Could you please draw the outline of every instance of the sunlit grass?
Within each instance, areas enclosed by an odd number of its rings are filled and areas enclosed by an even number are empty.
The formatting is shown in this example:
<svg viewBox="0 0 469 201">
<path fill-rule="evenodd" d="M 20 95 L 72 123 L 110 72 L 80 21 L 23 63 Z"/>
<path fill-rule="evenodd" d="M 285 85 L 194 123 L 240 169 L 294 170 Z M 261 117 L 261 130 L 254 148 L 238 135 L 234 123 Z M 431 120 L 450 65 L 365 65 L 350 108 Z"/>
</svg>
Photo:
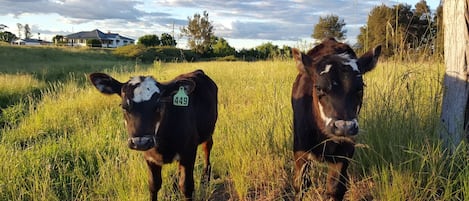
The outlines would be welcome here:
<svg viewBox="0 0 469 201">
<path fill-rule="evenodd" d="M 12 91 L 19 91 L 32 85 L 41 88 L 41 99 L 26 98 L 5 110 L 16 107 L 26 112 L 3 113 L 1 118 L 16 119 L 15 123 L 2 129 L 0 135 L 0 200 L 148 200 L 147 169 L 141 153 L 126 148 L 126 134 L 117 96 L 103 96 L 88 83 L 83 83 L 87 76 L 75 74 L 66 80 L 47 85 L 32 78 L 23 78 L 18 74 L 18 83 L 11 85 Z M 469 182 L 468 150 L 465 143 L 452 155 L 444 152 L 436 132 L 438 127 L 441 98 L 442 64 L 407 64 L 392 62 L 381 62 L 375 70 L 364 76 L 366 84 L 364 105 L 360 115 L 361 130 L 359 141 L 362 145 L 358 148 L 349 171 L 351 175 L 350 189 L 346 197 L 352 200 L 368 199 L 383 200 L 468 200 Z M 292 135 L 292 112 L 290 102 L 291 87 L 297 72 L 293 61 L 268 61 L 264 62 L 212 62 L 169 64 L 156 63 L 150 68 L 135 66 L 106 71 L 121 81 L 125 81 L 132 75 L 152 75 L 160 81 L 167 81 L 182 73 L 200 69 L 214 79 L 219 88 L 219 117 L 215 132 L 212 159 L 212 179 L 207 189 L 199 184 L 203 166 L 201 153 L 195 165 L 196 188 L 195 197 L 200 200 L 290 200 L 294 197 L 291 182 L 293 170 Z M 173 186 L 178 165 L 172 164 L 163 168 L 163 187 L 159 194 L 162 200 L 180 199 L 180 193 Z M 313 188 L 306 196 L 312 200 L 322 200 L 326 170 L 322 164 L 315 162 Z"/>
</svg>

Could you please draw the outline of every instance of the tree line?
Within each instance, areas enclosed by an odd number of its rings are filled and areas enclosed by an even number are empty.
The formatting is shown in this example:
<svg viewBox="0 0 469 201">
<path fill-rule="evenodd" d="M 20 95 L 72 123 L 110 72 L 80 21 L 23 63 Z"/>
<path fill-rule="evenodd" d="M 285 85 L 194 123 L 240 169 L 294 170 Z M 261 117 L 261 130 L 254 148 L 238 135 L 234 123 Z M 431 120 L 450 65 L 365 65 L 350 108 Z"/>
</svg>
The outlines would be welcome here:
<svg viewBox="0 0 469 201">
<path fill-rule="evenodd" d="M 188 25 L 181 28 L 181 37 L 187 38 L 187 43 L 191 51 L 179 51 L 189 55 L 185 59 L 190 61 L 197 60 L 223 60 L 228 61 L 243 60 L 248 61 L 263 60 L 275 58 L 289 58 L 291 48 L 287 46 L 280 47 L 269 42 L 260 45 L 250 49 L 243 49 L 238 51 L 228 43 L 226 39 L 215 35 L 212 23 L 209 19 L 209 15 L 207 11 L 205 11 L 201 14 L 197 13 L 192 17 L 188 17 Z M 133 49 L 148 50 L 137 54 L 131 54 L 135 57 L 138 57 L 145 61 L 150 59 L 148 52 L 154 52 L 157 59 L 166 58 L 167 54 L 158 54 L 155 52 L 163 52 L 163 50 L 157 51 L 154 49 L 165 49 L 166 53 L 171 51 L 167 50 L 176 47 L 176 42 L 172 36 L 168 34 L 162 34 L 161 38 L 153 34 L 145 35 L 139 38 L 137 44 Z M 128 51 L 132 51 L 132 47 L 123 47 L 120 49 L 127 49 Z M 123 51 L 119 54 L 128 55 L 125 50 Z M 178 60 L 182 58 L 177 58 Z"/>
<path fill-rule="evenodd" d="M 393 56 L 404 60 L 408 56 L 414 56 L 418 55 L 443 57 L 443 31 L 442 20 L 443 16 L 442 11 L 442 5 L 437 6 L 436 13 L 432 13 L 425 0 L 422 0 L 415 5 L 415 9 L 411 9 L 411 6 L 406 4 L 400 4 L 389 7 L 383 5 L 376 7 L 370 12 L 367 24 L 360 29 L 360 34 L 358 38 L 359 49 L 367 49 L 377 44 L 383 44 L 383 52 L 385 56 Z"/>
<path fill-rule="evenodd" d="M 442 5 L 438 6 L 435 13 L 432 13 L 430 8 L 425 0 L 421 0 L 416 4 L 414 10 L 409 4 L 398 4 L 391 7 L 384 5 L 377 6 L 372 9 L 368 16 L 367 23 L 360 28 L 360 33 L 357 37 L 357 43 L 353 45 L 358 52 L 362 53 L 380 44 L 383 46 L 382 55 L 386 57 L 392 57 L 400 59 L 411 59 L 421 57 L 421 56 L 443 58 L 443 29 L 442 25 L 443 17 L 442 10 Z M 321 40 L 327 37 L 334 37 L 339 40 L 344 40 L 346 31 L 344 28 L 345 22 L 336 15 L 329 15 L 320 18 L 313 31 L 312 37 L 317 40 Z"/>
<path fill-rule="evenodd" d="M 425 0 L 420 0 L 413 9 L 411 5 L 401 3 L 390 7 L 383 4 L 379 6 L 374 7 L 369 14 L 366 24 L 360 28 L 360 34 L 358 35 L 356 44 L 351 44 L 358 53 L 363 53 L 379 44 L 383 46 L 382 53 L 384 57 L 411 60 L 417 58 L 428 57 L 439 58 L 443 58 L 443 48 L 442 5 L 440 4 L 433 13 Z M 228 44 L 225 39 L 214 35 L 212 26 L 208 18 L 208 14 L 205 10 L 202 15 L 196 14 L 192 17 L 188 17 L 188 25 L 180 30 L 182 35 L 188 38 L 189 47 L 196 53 L 206 57 L 216 57 L 232 55 L 239 58 L 264 59 L 290 57 L 290 47 L 285 46 L 281 48 L 270 43 L 266 43 L 254 48 L 237 51 Z M 318 22 L 314 27 L 312 31 L 311 37 L 318 43 L 326 38 L 333 37 L 341 41 L 346 41 L 346 36 L 345 21 L 336 15 L 332 14 L 320 17 Z"/>
<path fill-rule="evenodd" d="M 374 7 L 369 14 L 366 24 L 360 28 L 360 33 L 357 37 L 357 44 L 351 44 L 358 53 L 362 53 L 379 44 L 383 46 L 382 53 L 383 57 L 393 57 L 401 59 L 416 58 L 423 56 L 443 58 L 443 50 L 442 5 L 437 6 L 436 13 L 432 13 L 426 1 L 421 0 L 416 4 L 414 10 L 409 4 L 398 4 L 391 7 L 384 5 Z M 207 60 L 211 59 L 232 60 L 262 60 L 276 58 L 289 58 L 291 48 L 287 46 L 279 47 L 269 42 L 250 49 L 237 50 L 231 46 L 225 38 L 216 36 L 207 10 L 201 14 L 197 13 L 188 18 L 188 24 L 180 29 L 182 37 L 187 38 L 187 43 L 190 49 L 191 58 L 198 60 L 202 59 Z M 155 48 L 175 48 L 177 43 L 172 34 L 164 33 L 159 36 L 153 34 L 141 36 L 138 40 L 137 47 L 122 47 L 120 55 L 131 55 L 142 58 L 142 55 L 153 56 L 148 52 L 162 52 L 162 50 L 155 50 Z M 313 28 L 311 36 L 317 43 L 326 38 L 333 37 L 340 41 L 346 41 L 345 21 L 335 14 L 321 16 Z M 2 30 L 7 26 L 2 25 L 0 29 L 0 40 L 10 42 L 18 37 L 13 34 Z M 28 25 L 24 26 L 18 23 L 19 36 L 23 30 L 26 37 L 32 35 Z M 56 36 L 53 40 L 61 41 L 64 36 Z M 178 52 L 189 52 L 180 50 L 174 50 Z"/>
</svg>

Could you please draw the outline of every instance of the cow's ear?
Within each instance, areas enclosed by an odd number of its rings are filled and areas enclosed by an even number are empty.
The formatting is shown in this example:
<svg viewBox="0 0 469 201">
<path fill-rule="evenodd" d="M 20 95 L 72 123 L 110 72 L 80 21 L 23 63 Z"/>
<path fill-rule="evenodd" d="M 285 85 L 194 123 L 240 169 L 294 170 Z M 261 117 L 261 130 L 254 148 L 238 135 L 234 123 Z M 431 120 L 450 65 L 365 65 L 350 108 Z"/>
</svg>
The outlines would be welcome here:
<svg viewBox="0 0 469 201">
<path fill-rule="evenodd" d="M 161 95 L 162 96 L 171 96 L 178 92 L 180 88 L 180 87 L 184 87 L 185 91 L 186 94 L 188 95 L 192 93 L 195 89 L 196 85 L 195 82 L 189 79 L 182 79 L 178 80 L 171 82 L 163 87 L 164 89 Z"/>
<path fill-rule="evenodd" d="M 377 63 L 379 57 L 381 53 L 381 44 L 374 48 L 374 49 L 369 51 L 360 57 L 357 62 L 360 72 L 363 74 L 370 71 L 374 69 Z"/>
<path fill-rule="evenodd" d="M 120 95 L 121 90 L 123 83 L 120 82 L 108 75 L 103 73 L 93 73 L 89 75 L 89 77 L 91 82 L 101 93 L 106 94 L 116 94 Z"/>
<path fill-rule="evenodd" d="M 302 73 L 306 71 L 308 71 L 312 64 L 312 61 L 310 57 L 304 54 L 296 48 L 293 48 L 292 51 L 292 55 L 296 63 L 297 69 Z"/>
</svg>

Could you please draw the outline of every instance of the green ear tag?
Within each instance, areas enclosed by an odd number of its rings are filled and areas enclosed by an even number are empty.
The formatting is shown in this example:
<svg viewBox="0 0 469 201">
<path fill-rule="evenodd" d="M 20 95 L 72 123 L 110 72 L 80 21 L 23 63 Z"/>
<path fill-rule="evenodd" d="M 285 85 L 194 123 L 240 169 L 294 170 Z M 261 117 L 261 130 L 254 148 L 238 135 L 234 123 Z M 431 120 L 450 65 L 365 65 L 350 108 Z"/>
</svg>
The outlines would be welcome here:
<svg viewBox="0 0 469 201">
<path fill-rule="evenodd" d="M 173 99 L 173 105 L 178 106 L 182 106 L 187 107 L 189 104 L 189 98 L 186 94 L 185 89 L 182 85 L 174 96 Z"/>
</svg>

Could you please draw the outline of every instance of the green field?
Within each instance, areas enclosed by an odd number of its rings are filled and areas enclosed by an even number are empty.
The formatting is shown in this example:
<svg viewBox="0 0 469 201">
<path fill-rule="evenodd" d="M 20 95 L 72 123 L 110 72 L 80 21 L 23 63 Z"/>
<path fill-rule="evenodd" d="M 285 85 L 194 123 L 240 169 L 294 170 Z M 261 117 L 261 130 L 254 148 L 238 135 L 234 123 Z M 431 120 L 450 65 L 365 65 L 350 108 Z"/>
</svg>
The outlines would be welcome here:
<svg viewBox="0 0 469 201">
<path fill-rule="evenodd" d="M 201 153 L 196 163 L 196 200 L 289 200 L 293 199 L 292 177 L 293 173 L 291 87 L 297 72 L 294 61 L 170 63 L 158 63 L 143 65 L 123 60 L 103 51 L 77 50 L 46 48 L 15 48 L 0 45 L 0 61 L 21 53 L 22 59 L 0 63 L 0 106 L 1 110 L 0 122 L 0 200 L 148 200 L 147 169 L 141 153 L 128 149 L 126 145 L 127 135 L 124 126 L 118 96 L 103 96 L 86 79 L 86 74 L 95 71 L 105 71 L 124 82 L 133 75 L 152 75 L 162 81 L 167 81 L 179 74 L 201 68 L 219 85 L 219 118 L 214 135 L 214 146 L 212 154 L 212 180 L 207 189 L 203 189 L 199 184 L 203 166 Z M 442 98 L 442 81 L 444 66 L 438 63 L 404 63 L 389 61 L 380 61 L 376 69 L 364 76 L 366 85 L 364 103 L 360 116 L 361 131 L 357 150 L 349 170 L 351 177 L 349 190 L 346 196 L 347 200 L 469 200 L 469 152 L 467 144 L 463 144 L 452 154 L 445 152 L 438 137 L 440 107 Z M 173 164 L 163 167 L 163 187 L 158 195 L 163 200 L 176 200 L 182 197 L 173 187 L 177 166 Z M 307 195 L 310 200 L 322 200 L 326 170 L 324 164 L 316 163 L 311 175 L 313 179 L 313 187 Z"/>
</svg>

